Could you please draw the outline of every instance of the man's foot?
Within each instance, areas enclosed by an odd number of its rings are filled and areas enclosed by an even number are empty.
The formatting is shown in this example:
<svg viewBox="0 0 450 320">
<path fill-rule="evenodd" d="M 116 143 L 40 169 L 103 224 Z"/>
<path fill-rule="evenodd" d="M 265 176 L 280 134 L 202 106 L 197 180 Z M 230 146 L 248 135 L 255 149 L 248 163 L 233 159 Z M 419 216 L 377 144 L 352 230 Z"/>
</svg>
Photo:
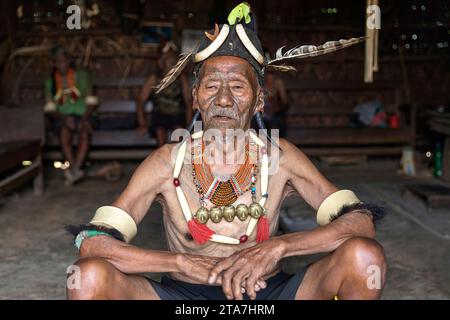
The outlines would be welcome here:
<svg viewBox="0 0 450 320">
<path fill-rule="evenodd" d="M 84 178 L 85 174 L 84 170 L 82 170 L 79 168 L 74 168 L 73 171 L 74 183 L 78 182 Z"/>
<path fill-rule="evenodd" d="M 65 170 L 64 171 L 65 180 L 64 183 L 67 186 L 71 186 L 80 181 L 84 178 L 85 174 L 85 172 L 84 171 L 76 167 L 72 169 L 69 168 Z"/>
<path fill-rule="evenodd" d="M 68 168 L 64 170 L 64 178 L 65 176 L 64 185 L 67 186 L 72 186 L 74 184 L 75 180 L 74 175 L 71 169 L 69 168 Z"/>
</svg>

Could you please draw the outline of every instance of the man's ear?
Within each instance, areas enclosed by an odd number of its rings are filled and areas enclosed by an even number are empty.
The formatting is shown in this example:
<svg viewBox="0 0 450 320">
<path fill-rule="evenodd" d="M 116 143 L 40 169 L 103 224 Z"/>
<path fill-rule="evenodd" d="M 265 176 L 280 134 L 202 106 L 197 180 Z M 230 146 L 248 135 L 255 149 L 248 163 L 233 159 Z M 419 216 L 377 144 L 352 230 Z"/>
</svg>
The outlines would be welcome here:
<svg viewBox="0 0 450 320">
<path fill-rule="evenodd" d="M 264 92 L 263 88 L 259 87 L 256 98 L 255 110 L 253 115 L 254 115 L 258 112 L 259 112 L 263 113 L 264 109 L 265 101 Z"/>
</svg>

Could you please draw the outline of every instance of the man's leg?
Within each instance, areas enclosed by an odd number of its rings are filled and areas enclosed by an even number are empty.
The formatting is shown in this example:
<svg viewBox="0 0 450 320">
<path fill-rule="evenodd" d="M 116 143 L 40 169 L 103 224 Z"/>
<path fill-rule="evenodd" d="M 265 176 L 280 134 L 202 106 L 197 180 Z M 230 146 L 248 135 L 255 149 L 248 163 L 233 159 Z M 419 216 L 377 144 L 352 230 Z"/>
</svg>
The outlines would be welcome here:
<svg viewBox="0 0 450 320">
<path fill-rule="evenodd" d="M 90 145 L 90 137 L 91 137 L 90 133 L 87 128 L 86 130 L 85 128 L 81 130 L 78 132 L 79 138 L 77 151 L 76 160 L 75 164 L 77 168 L 81 168 L 84 163 L 84 162 L 89 151 Z"/>
<path fill-rule="evenodd" d="M 73 137 L 71 132 L 65 125 L 61 128 L 60 135 L 60 142 L 62 151 L 65 158 L 72 166 L 75 162 L 74 155 L 73 156 L 72 139 Z"/>
<path fill-rule="evenodd" d="M 337 295 L 339 299 L 379 299 L 385 282 L 386 266 L 384 252 L 380 244 L 375 240 L 361 237 L 357 237 L 346 241 L 332 253 L 316 262 L 309 267 L 301 284 L 296 294 L 296 299 L 332 299 Z"/>
<path fill-rule="evenodd" d="M 159 300 L 160 299 L 150 283 L 145 277 L 136 275 L 127 275 L 121 272 L 110 263 L 103 259 L 97 258 L 86 258 L 78 260 L 75 264 L 80 268 L 80 288 L 76 289 L 67 289 L 67 298 L 71 300 L 106 299 L 114 300 L 119 299 Z"/>
</svg>

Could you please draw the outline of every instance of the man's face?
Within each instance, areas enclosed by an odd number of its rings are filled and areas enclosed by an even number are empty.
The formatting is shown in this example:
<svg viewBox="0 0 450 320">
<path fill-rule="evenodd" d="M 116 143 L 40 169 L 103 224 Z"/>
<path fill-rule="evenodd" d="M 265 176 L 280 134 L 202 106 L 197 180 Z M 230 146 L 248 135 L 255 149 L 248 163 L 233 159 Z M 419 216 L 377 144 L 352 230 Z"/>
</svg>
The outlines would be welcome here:
<svg viewBox="0 0 450 320">
<path fill-rule="evenodd" d="M 249 129 L 251 120 L 256 110 L 261 112 L 264 104 L 263 93 L 258 83 L 255 72 L 250 64 L 245 60 L 238 57 L 228 56 L 220 56 L 212 58 L 205 61 L 200 71 L 198 85 L 193 90 L 193 108 L 200 110 L 204 124 L 206 129 L 214 128 L 219 129 L 224 132 L 227 129 Z"/>
<path fill-rule="evenodd" d="M 67 71 L 69 67 L 69 61 L 67 57 L 64 53 L 61 52 L 56 55 L 55 64 L 57 70 L 63 74 L 65 74 Z"/>
</svg>

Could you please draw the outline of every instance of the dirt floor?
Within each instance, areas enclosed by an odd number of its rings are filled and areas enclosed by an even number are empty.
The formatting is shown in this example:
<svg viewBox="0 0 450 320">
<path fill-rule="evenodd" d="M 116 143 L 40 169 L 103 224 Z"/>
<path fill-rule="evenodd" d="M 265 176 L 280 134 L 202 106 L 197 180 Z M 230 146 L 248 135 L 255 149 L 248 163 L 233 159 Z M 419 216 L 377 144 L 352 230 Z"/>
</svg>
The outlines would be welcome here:
<svg viewBox="0 0 450 320">
<path fill-rule="evenodd" d="M 70 188 L 64 186 L 61 171 L 52 168 L 50 164 L 46 164 L 46 193 L 40 198 L 32 194 L 31 187 L 27 186 L 15 193 L 0 199 L 0 299 L 65 299 L 65 270 L 76 258 L 76 250 L 72 244 L 72 238 L 63 229 L 64 225 L 88 221 L 97 207 L 110 204 L 124 188 L 137 163 L 123 163 L 126 175 L 118 182 L 90 179 Z M 396 173 L 396 163 L 375 161 L 364 165 L 327 167 L 320 170 L 339 187 L 352 189 L 365 201 L 380 203 L 389 208 L 389 214 L 378 227 L 377 238 L 385 248 L 388 264 L 388 277 L 382 299 L 450 299 L 450 210 L 439 209 L 429 212 L 423 202 L 410 194 L 405 194 L 405 184 L 425 180 L 407 178 Z M 139 234 L 133 243 L 139 246 L 158 249 L 166 248 L 160 206 L 155 203 L 139 228 Z M 283 206 L 282 219 L 280 223 L 280 232 L 286 232 L 314 227 L 313 210 L 298 198 L 289 198 Z M 290 258 L 283 262 L 285 270 L 290 272 L 319 257 L 310 256 Z M 439 183 L 432 179 L 425 179 L 429 183 Z M 153 278 L 157 279 L 162 275 L 154 273 Z"/>
</svg>

